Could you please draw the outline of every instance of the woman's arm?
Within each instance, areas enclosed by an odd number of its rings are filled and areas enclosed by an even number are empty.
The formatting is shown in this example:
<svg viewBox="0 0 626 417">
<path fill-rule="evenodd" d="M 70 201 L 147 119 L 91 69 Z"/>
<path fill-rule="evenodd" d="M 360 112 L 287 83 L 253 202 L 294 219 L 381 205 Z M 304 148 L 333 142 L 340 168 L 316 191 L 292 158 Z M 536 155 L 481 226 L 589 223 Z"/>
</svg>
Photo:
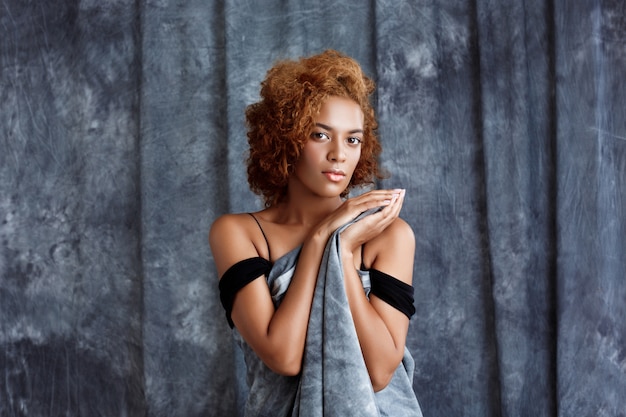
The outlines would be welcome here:
<svg viewBox="0 0 626 417">
<path fill-rule="evenodd" d="M 277 373 L 285 375 L 297 375 L 300 370 L 312 298 L 319 266 L 325 243 L 322 236 L 314 235 L 306 239 L 302 248 L 295 274 L 279 308 L 275 310 L 268 285 L 265 279 L 256 279 L 238 291 L 234 300 L 231 317 L 240 334 L 268 367 Z M 209 239 L 219 277 L 221 277 L 228 268 L 243 259 L 259 256 L 245 222 L 236 215 L 227 215 L 218 219 L 211 228 Z"/>
<path fill-rule="evenodd" d="M 347 294 L 362 352 L 374 390 L 379 391 L 389 383 L 393 374 L 403 357 L 409 321 L 406 315 L 370 293 L 369 301 L 364 293 L 360 279 L 356 271 L 353 255 L 354 251 L 354 237 L 373 226 L 366 223 L 359 225 L 358 222 L 346 230 L 342 236 L 342 246 L 341 250 Z M 373 254 L 371 267 L 384 272 L 410 285 L 412 284 L 412 277 L 415 240 L 413 232 L 407 223 L 396 217 L 397 213 L 390 219 L 384 219 L 391 224 L 366 244 L 368 254 Z M 379 223 L 382 221 L 372 218 L 371 221 Z M 353 226 L 357 227 L 350 231 Z"/>
</svg>

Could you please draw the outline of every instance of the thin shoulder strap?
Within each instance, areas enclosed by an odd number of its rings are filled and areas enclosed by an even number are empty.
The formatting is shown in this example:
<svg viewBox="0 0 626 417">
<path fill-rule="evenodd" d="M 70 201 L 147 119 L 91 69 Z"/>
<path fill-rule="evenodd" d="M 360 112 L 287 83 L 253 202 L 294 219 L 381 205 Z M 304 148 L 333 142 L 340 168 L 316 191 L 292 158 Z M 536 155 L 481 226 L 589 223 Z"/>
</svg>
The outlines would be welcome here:
<svg viewBox="0 0 626 417">
<path fill-rule="evenodd" d="M 365 245 L 361 245 L 360 249 L 361 255 L 361 260 L 360 269 L 361 271 L 365 271 L 366 269 L 364 262 L 363 247 Z"/>
<path fill-rule="evenodd" d="M 260 223 L 256 217 L 251 213 L 248 213 L 255 221 L 257 224 L 266 242 L 267 247 L 268 251 L 268 260 L 270 261 L 272 260 L 271 256 L 271 252 L 269 243 L 265 233 L 264 232 L 263 228 L 262 228 Z"/>
</svg>

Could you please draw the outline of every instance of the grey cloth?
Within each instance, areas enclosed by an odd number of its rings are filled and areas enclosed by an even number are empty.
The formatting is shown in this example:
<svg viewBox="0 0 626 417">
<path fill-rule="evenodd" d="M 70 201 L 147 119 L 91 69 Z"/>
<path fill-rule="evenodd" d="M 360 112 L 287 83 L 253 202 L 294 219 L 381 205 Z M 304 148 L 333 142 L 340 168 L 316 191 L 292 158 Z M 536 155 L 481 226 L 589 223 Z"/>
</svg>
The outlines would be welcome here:
<svg viewBox="0 0 626 417">
<path fill-rule="evenodd" d="M 329 240 L 324 252 L 317 281 L 308 328 L 302 370 L 300 377 L 288 377 L 277 375 L 267 368 L 234 328 L 233 332 L 237 341 L 242 348 L 247 367 L 247 377 L 249 392 L 245 410 L 245 416 L 299 417 L 330 416 L 350 417 L 387 416 L 421 417 L 422 413 L 412 387 L 414 363 L 409 351 L 405 347 L 405 354 L 390 383 L 386 388 L 374 393 L 363 358 L 349 307 L 344 284 L 339 246 L 340 232 L 354 222 L 350 222 L 335 232 Z M 293 275 L 300 251 L 298 247 L 276 261 L 267 278 L 275 306 L 279 305 Z M 368 271 L 359 271 L 365 292 L 369 294 L 370 284 Z"/>
</svg>

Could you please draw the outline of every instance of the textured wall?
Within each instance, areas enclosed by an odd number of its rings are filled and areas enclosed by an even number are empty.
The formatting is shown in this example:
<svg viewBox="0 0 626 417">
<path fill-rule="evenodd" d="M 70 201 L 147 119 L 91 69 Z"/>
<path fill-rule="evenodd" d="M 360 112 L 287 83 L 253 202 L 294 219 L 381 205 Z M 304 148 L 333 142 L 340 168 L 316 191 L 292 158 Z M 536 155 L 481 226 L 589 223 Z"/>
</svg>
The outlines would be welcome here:
<svg viewBox="0 0 626 417">
<path fill-rule="evenodd" d="M 408 344 L 416 360 L 415 389 L 425 416 L 626 416 L 626 106 L 626 11 L 621 0 L 567 2 L 563 1 L 425 0 L 220 1 L 4 0 L 0 5 L 0 339 L 0 416 L 89 415 L 120 416 L 232 416 L 242 402 L 241 358 L 233 347 L 218 299 L 217 282 L 206 239 L 211 221 L 224 212 L 256 210 L 260 204 L 246 186 L 244 107 L 256 99 L 260 81 L 273 61 L 335 48 L 354 56 L 378 83 L 377 107 L 384 150 L 382 163 L 393 175 L 380 185 L 408 189 L 402 215 L 416 231 L 417 247 L 414 280 L 417 313 L 411 323 Z"/>
<path fill-rule="evenodd" d="M 138 121 L 139 47 L 135 8 L 121 3 L 100 7 L 97 2 L 48 1 L 44 2 L 3 2 L 1 6 L 0 168 L 0 313 L 1 415 L 141 415 L 145 409 L 142 337 L 142 285 Z"/>
</svg>

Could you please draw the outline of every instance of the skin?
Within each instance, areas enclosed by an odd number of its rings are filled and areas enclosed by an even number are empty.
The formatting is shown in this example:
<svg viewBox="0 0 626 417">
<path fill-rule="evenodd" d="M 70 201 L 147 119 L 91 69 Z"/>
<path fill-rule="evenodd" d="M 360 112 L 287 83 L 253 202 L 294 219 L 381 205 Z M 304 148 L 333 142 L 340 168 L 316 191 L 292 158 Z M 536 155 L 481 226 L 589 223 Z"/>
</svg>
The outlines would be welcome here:
<svg viewBox="0 0 626 417">
<path fill-rule="evenodd" d="M 268 367 L 279 374 L 296 375 L 300 372 L 314 289 L 324 248 L 330 236 L 335 230 L 367 209 L 384 205 L 384 209 L 357 222 L 342 233 L 340 246 L 348 300 L 363 355 L 374 390 L 379 391 L 388 384 L 403 355 L 409 321 L 405 315 L 373 295 L 367 300 L 357 272 L 361 262 L 361 246 L 365 267 L 378 269 L 411 285 L 415 239 L 410 226 L 398 217 L 404 200 L 404 190 L 374 190 L 344 201 L 340 196 L 348 184 L 359 159 L 363 125 L 363 114 L 358 104 L 348 98 L 330 97 L 323 103 L 316 121 L 316 125 L 289 180 L 287 197 L 284 202 L 255 213 L 268 239 L 273 261 L 302 244 L 302 250 L 291 283 L 279 307 L 275 310 L 265 278 L 259 277 L 238 292 L 233 305 L 232 318 L 241 335 Z M 248 214 L 227 214 L 216 220 L 211 228 L 209 239 L 219 277 L 231 266 L 241 260 L 258 256 L 268 259 L 267 244 L 255 221 Z"/>
</svg>

